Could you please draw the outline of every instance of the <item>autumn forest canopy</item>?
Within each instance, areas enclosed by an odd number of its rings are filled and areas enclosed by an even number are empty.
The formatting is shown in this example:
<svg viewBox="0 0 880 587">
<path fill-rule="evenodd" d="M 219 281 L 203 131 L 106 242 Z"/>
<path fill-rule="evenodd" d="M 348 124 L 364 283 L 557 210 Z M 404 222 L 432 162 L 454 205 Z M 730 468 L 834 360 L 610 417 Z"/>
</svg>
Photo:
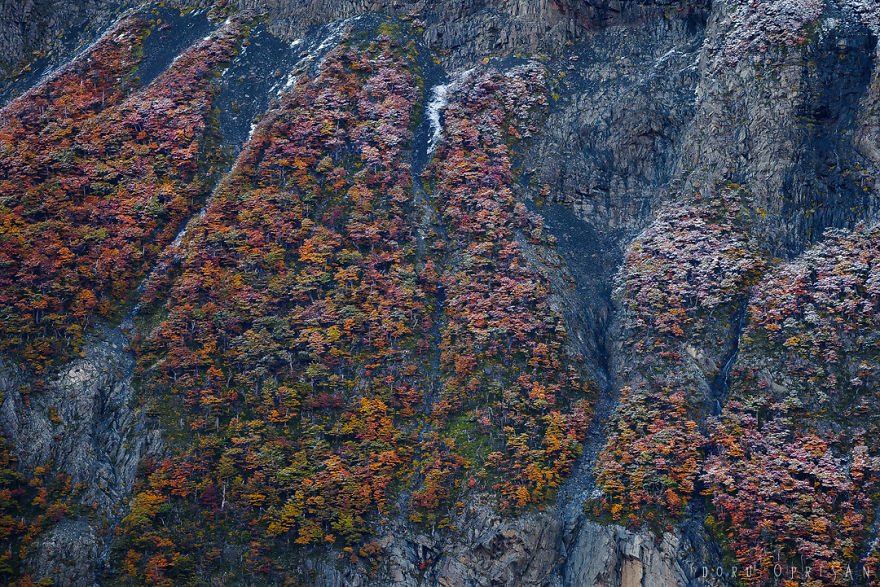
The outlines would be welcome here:
<svg viewBox="0 0 880 587">
<path fill-rule="evenodd" d="M 139 79 L 150 39 L 163 24 L 156 12 L 135 12 L 112 25 L 95 44 L 0 109 L 0 376 L 19 383 L 0 399 L 36 411 L 67 365 L 79 365 L 105 329 L 121 329 L 132 364 L 127 376 L 139 428 L 159 431 L 132 465 L 134 485 L 110 508 L 84 498 L 90 480 L 45 462 L 23 461 L 6 434 L 0 434 L 0 581 L 18 585 L 40 584 L 27 568 L 48 532 L 74 520 L 92 520 L 106 539 L 102 572 L 108 585 L 187 585 L 220 583 L 309 584 L 288 571 L 306 556 L 346 562 L 373 579 L 387 556 L 384 535 L 403 526 L 451 536 L 485 507 L 506 519 L 552 509 L 568 480 L 576 476 L 586 517 L 660 539 L 694 513 L 731 565 L 760 569 L 741 584 L 771 585 L 773 564 L 807 559 L 837 570 L 880 566 L 876 529 L 880 492 L 880 231 L 867 225 L 832 232 L 796 259 L 779 259 L 761 237 L 766 214 L 747 188 L 730 179 L 681 194 L 630 241 L 612 285 L 617 363 L 596 366 L 576 311 L 576 279 L 544 215 L 552 185 L 535 185 L 521 156 L 557 106 L 560 75 L 540 60 L 494 59 L 444 77 L 442 118 L 428 119 L 439 60 L 416 39 L 408 19 L 353 25 L 317 48 L 295 71 L 280 71 L 276 92 L 238 151 L 225 144 L 220 115 L 227 71 L 251 49 L 262 24 L 257 14 L 214 9 L 210 34 L 188 47 L 146 84 Z M 841 576 L 830 583 L 794 578 L 791 585 L 850 584 Z M 69 425 L 53 406 L 48 426 Z M 430 154 L 425 136 L 436 131 L 439 141 Z M 436 562 L 426 550 L 421 571 Z"/>
</svg>

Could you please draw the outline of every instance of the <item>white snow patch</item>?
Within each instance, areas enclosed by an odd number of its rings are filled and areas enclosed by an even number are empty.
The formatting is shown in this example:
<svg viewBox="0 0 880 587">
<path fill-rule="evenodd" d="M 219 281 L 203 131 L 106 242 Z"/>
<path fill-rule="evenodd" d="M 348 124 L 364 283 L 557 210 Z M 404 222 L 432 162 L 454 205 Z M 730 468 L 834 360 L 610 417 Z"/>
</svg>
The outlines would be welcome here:
<svg viewBox="0 0 880 587">
<path fill-rule="evenodd" d="M 287 91 L 295 85 L 299 78 L 299 76 L 291 73 L 287 78 L 285 83 L 281 91 L 282 93 Z"/>
<path fill-rule="evenodd" d="M 331 45 L 338 44 L 341 38 L 344 27 L 350 22 L 350 19 L 339 21 L 330 25 L 328 32 L 324 39 L 313 53 L 319 54 Z"/>
<path fill-rule="evenodd" d="M 441 116 L 447 105 L 450 92 L 458 86 L 464 81 L 474 72 L 476 68 L 472 68 L 459 74 L 449 83 L 436 85 L 432 89 L 432 97 L 427 106 L 427 116 L 430 123 L 432 134 L 429 141 L 426 154 L 431 155 L 442 138 L 442 125 Z"/>
<path fill-rule="evenodd" d="M 448 97 L 449 89 L 451 84 L 442 84 L 433 87 L 432 92 L 432 97 L 427 107 L 427 116 L 430 122 L 432 132 L 427 149 L 428 156 L 433 153 L 442 136 L 441 114 L 448 104 Z"/>
</svg>

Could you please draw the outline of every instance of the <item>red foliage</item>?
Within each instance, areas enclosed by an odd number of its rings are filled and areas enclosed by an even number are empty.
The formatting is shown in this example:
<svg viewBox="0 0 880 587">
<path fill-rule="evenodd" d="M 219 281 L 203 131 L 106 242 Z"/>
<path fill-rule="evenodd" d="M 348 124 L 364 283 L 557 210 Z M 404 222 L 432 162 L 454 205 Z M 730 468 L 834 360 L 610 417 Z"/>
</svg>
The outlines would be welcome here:
<svg viewBox="0 0 880 587">
<path fill-rule="evenodd" d="M 77 351 L 84 331 L 96 318 L 114 318 L 159 251 L 172 240 L 182 220 L 192 213 L 206 191 L 197 172 L 214 89 L 213 76 L 217 66 L 232 56 L 243 28 L 235 20 L 178 58 L 166 72 L 146 88 L 133 93 L 128 75 L 135 65 L 146 24 L 128 19 L 109 32 L 90 53 L 0 111 L 0 227 L 0 350 L 16 351 L 38 372 L 59 357 Z"/>
<path fill-rule="evenodd" d="M 145 343 L 139 366 L 166 426 L 180 439 L 166 460 L 142 481 L 122 531 L 127 573 L 142 580 L 153 569 L 181 581 L 213 572 L 199 566 L 189 572 L 174 558 L 177 552 L 209 553 L 230 542 L 247 549 L 246 568 L 273 574 L 270 549 L 288 539 L 300 545 L 342 544 L 351 554 L 369 530 L 369 520 L 392 515 L 396 490 L 412 484 L 410 519 L 449 526 L 453 498 L 463 492 L 485 490 L 487 477 L 501 492 L 502 505 L 522 507 L 550 496 L 577 456 L 590 412 L 561 319 L 549 306 L 547 280 L 527 259 L 521 248 L 541 246 L 539 224 L 512 196 L 513 173 L 505 142 L 511 120 L 524 121 L 544 102 L 541 69 L 525 68 L 507 76 L 492 72 L 481 75 L 448 115 L 449 141 L 425 175 L 433 181 L 453 255 L 445 259 L 438 247 L 420 247 L 411 173 L 411 118 L 419 95 L 413 55 L 386 31 L 376 41 L 347 43 L 328 54 L 315 78 L 302 80 L 260 126 L 197 223 L 182 240 L 176 272 L 145 285 L 147 306 L 167 298 L 164 318 Z M 245 548 L 238 536 L 256 531 L 268 538 Z M 483 426 L 483 444 L 469 432 Z M 208 524 L 212 539 L 197 530 Z"/>
<path fill-rule="evenodd" d="M 599 508 L 610 508 L 611 518 L 635 525 L 646 522 L 658 529 L 679 518 L 692 497 L 700 467 L 705 440 L 697 425 L 711 411 L 705 404 L 707 381 L 717 374 L 704 372 L 694 350 L 710 343 L 720 350 L 726 347 L 730 321 L 765 266 L 757 247 L 747 239 L 745 211 L 739 200 L 744 194 L 731 186 L 723 186 L 707 196 L 698 195 L 690 205 L 667 210 L 630 247 L 617 281 L 615 296 L 621 306 L 621 321 L 627 357 L 620 372 L 629 386 L 622 391 L 620 403 L 610 425 L 606 444 L 596 463 L 597 480 L 604 493 Z"/>
<path fill-rule="evenodd" d="M 826 568 L 821 584 L 850 584 L 841 567 L 872 562 L 863 543 L 878 502 L 877 490 L 880 471 L 880 426 L 875 415 L 880 403 L 880 360 L 874 335 L 880 328 L 880 230 L 828 234 L 823 243 L 771 274 L 759 287 L 750 306 L 750 324 L 743 338 L 741 357 L 729 401 L 711 436 L 717 453 L 708 459 L 704 478 L 710 487 L 720 533 L 743 567 L 756 567 L 755 584 L 769 582 L 768 554 L 795 562 L 805 561 L 815 569 Z M 830 571 L 837 564 L 837 581 Z"/>
<path fill-rule="evenodd" d="M 471 427 L 479 415 L 474 410 L 478 405 L 492 413 L 491 422 L 500 433 L 498 450 L 482 456 L 502 496 L 502 507 L 521 507 L 544 500 L 558 487 L 579 453 L 590 411 L 584 392 L 589 389 L 575 368 L 578 360 L 569 353 L 563 319 L 550 308 L 548 281 L 525 256 L 523 247 L 540 246 L 541 227 L 536 216 L 528 214 L 522 204 L 517 204 L 512 189 L 514 183 L 510 152 L 513 137 L 526 134 L 547 101 L 542 69 L 532 63 L 503 74 L 491 71 L 471 76 L 459 84 L 445 112 L 446 138 L 426 176 L 434 180 L 434 191 L 453 252 L 444 261 L 440 282 L 445 293 L 440 362 L 444 377 L 441 399 L 434 407 L 435 426 L 448 427 L 453 416 L 460 422 L 463 413 Z M 443 476 L 430 464 L 423 473 L 429 482 Z"/>
<path fill-rule="evenodd" d="M 413 349 L 423 325 L 431 325 L 424 295 L 419 288 L 411 229 L 407 225 L 411 187 L 409 164 L 410 119 L 417 93 L 409 59 L 400 45 L 386 37 L 376 42 L 330 52 L 317 77 L 298 84 L 258 129 L 196 226 L 189 229 L 181 247 L 180 273 L 167 290 L 161 281 L 147 285 L 147 302 L 168 295 L 167 316 L 147 342 L 141 366 L 148 369 L 148 386 L 187 417 L 181 433 L 191 439 L 141 486 L 134 505 L 154 494 L 166 505 L 126 519 L 125 540 L 136 548 L 162 553 L 211 551 L 212 543 L 165 521 L 198 525 L 206 523 L 193 498 L 213 504 L 214 528 L 256 528 L 268 538 L 291 537 L 296 544 L 358 543 L 366 531 L 368 515 L 387 512 L 391 483 L 404 475 L 412 454 L 409 422 L 416 414 L 409 390 L 424 386 L 423 357 Z M 271 573 L 273 567 L 258 549 L 249 548 L 249 567 Z M 140 576 L 148 570 L 138 561 L 129 572 Z M 184 483 L 172 485 L 185 463 Z M 167 423 L 176 429 L 177 413 Z M 167 576 L 181 571 L 171 565 Z"/>
</svg>

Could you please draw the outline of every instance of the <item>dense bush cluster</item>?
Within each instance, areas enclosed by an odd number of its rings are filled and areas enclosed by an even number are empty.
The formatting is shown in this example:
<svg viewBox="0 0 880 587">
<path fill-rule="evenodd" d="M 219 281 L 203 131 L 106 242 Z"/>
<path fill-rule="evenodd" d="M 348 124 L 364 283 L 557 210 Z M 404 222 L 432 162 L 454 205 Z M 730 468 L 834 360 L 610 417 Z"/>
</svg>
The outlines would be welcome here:
<svg viewBox="0 0 880 587">
<path fill-rule="evenodd" d="M 125 20 L 97 43 L 93 50 L 45 83 L 0 110 L 0 319 L 0 350 L 16 353 L 38 372 L 59 358 L 78 352 L 85 329 L 97 318 L 116 318 L 134 287 L 165 245 L 171 242 L 182 220 L 192 213 L 204 196 L 205 186 L 199 171 L 206 161 L 202 153 L 208 125 L 217 67 L 232 57 L 244 26 L 235 20 L 179 57 L 167 71 L 146 88 L 134 92 L 132 76 L 148 25 L 137 19 Z"/>
<path fill-rule="evenodd" d="M 22 569 L 22 563 L 28 556 L 35 541 L 46 529 L 77 510 L 73 498 L 78 488 L 74 487 L 69 476 L 52 472 L 49 466 L 39 467 L 26 476 L 18 470 L 18 464 L 5 439 L 0 435 L 0 579 L 9 585 L 33 585 L 35 580 Z"/>
<path fill-rule="evenodd" d="M 215 574 L 219 568 L 272 575 L 284 567 L 279 545 L 336 545 L 355 560 L 375 560 L 381 549 L 368 538 L 376 524 L 408 512 L 410 520 L 442 527 L 451 525 L 456 498 L 468 491 L 497 491 L 502 509 L 540 503 L 553 493 L 578 454 L 589 414 L 585 385 L 566 346 L 566 329 L 547 303 L 548 282 L 527 260 L 521 247 L 546 246 L 537 217 L 513 199 L 510 145 L 525 134 L 545 103 L 543 69 L 535 67 L 477 74 L 457 93 L 446 114 L 448 138 L 424 174 L 434 201 L 418 203 L 412 195 L 412 126 L 421 91 L 413 46 L 402 44 L 394 27 L 382 26 L 374 40 L 351 40 L 329 53 L 315 78 L 303 79 L 266 118 L 194 227 L 189 229 L 167 270 L 145 285 L 144 307 L 157 327 L 141 344 L 140 368 L 152 409 L 169 431 L 169 457 L 148 462 L 119 538 L 119 559 L 128 581 L 170 584 Z M 438 207 L 437 224 L 420 225 L 424 205 Z"/>
<path fill-rule="evenodd" d="M 446 138 L 431 169 L 435 196 L 447 229 L 449 254 L 442 262 L 443 272 L 440 282 L 446 300 L 440 347 L 440 364 L 444 374 L 442 393 L 432 412 L 436 427 L 462 412 L 474 425 L 475 436 L 490 435 L 489 447 L 480 455 L 502 496 L 502 507 L 521 507 L 544 500 L 561 482 L 579 452 L 589 415 L 586 385 L 575 368 L 577 360 L 568 353 L 564 323 L 548 304 L 549 284 L 527 261 L 522 249 L 531 243 L 542 245 L 545 240 L 539 218 L 514 199 L 510 142 L 528 134 L 546 102 L 543 71 L 538 65 L 526 65 L 505 74 L 490 72 L 470 77 L 457 86 L 446 112 Z"/>
<path fill-rule="evenodd" d="M 142 277 L 163 246 L 172 241 L 180 222 L 193 211 L 205 189 L 198 173 L 213 93 L 212 80 L 217 66 L 231 58 L 244 27 L 234 21 L 180 57 L 151 85 L 138 91 L 134 73 L 141 56 L 142 42 L 153 23 L 132 17 L 117 24 L 84 55 L 0 111 L 0 350 L 26 363 L 39 376 L 55 361 L 79 351 L 85 329 L 97 319 L 118 317 L 138 279 Z M 20 576 L 19 564 L 41 532 L 73 511 L 77 489 L 66 475 L 52 471 L 51 463 L 21 473 L 13 467 L 15 460 L 0 436 L 0 544 L 3 551 L 0 575 L 27 585 L 31 578 Z M 25 389 L 30 393 L 40 393 L 41 378 Z"/>
<path fill-rule="evenodd" d="M 747 299 L 749 289 L 766 266 L 756 246 L 745 235 L 749 216 L 739 200 L 745 195 L 734 186 L 724 186 L 705 196 L 698 196 L 690 206 L 665 211 L 631 246 L 617 280 L 615 297 L 621 308 L 620 328 L 626 347 L 626 359 L 619 370 L 626 385 L 610 425 L 606 445 L 597 462 L 598 483 L 604 494 L 599 508 L 608 510 L 613 518 L 637 525 L 645 520 L 653 524 L 678 517 L 693 495 L 705 439 L 697 424 L 707 415 L 708 381 L 715 377 L 723 365 L 706 358 L 697 362 L 696 348 L 709 341 L 720 351 L 726 347 L 728 332 L 737 308 Z"/>
<path fill-rule="evenodd" d="M 261 550 L 273 543 L 256 538 L 281 536 L 299 544 L 358 543 L 366 530 L 368 514 L 387 511 L 391 481 L 405 475 L 412 456 L 413 416 L 423 408 L 425 349 L 420 343 L 430 325 L 430 314 L 420 284 L 410 215 L 411 179 L 409 165 L 410 121 L 417 94 L 413 63 L 405 48 L 385 35 L 375 42 L 334 50 L 325 60 L 319 76 L 298 85 L 258 129 L 196 226 L 188 231 L 181 248 L 180 274 L 169 287 L 167 315 L 146 343 L 141 362 L 145 377 L 169 428 L 177 428 L 178 412 L 185 415 L 174 452 L 167 460 L 147 464 L 145 479 L 124 523 L 124 569 L 136 581 L 170 585 L 225 564 L 216 546 L 224 530 L 230 543 L 242 544 L 239 532 L 256 532 L 253 544 L 244 543 L 249 570 L 270 573 L 273 565 Z M 165 294 L 161 280 L 147 286 L 146 302 Z"/>
<path fill-rule="evenodd" d="M 848 567 L 861 577 L 860 565 L 876 564 L 876 555 L 864 544 L 877 504 L 880 426 L 876 422 L 880 370 L 878 229 L 827 233 L 824 243 L 762 278 L 767 263 L 747 235 L 749 216 L 728 188 L 717 198 L 698 198 L 692 207 L 665 213 L 631 245 L 614 293 L 621 307 L 620 330 L 630 345 L 621 373 L 626 384 L 596 468 L 602 496 L 594 510 L 635 526 L 644 522 L 669 527 L 702 481 L 714 507 L 706 522 L 736 559 L 750 585 L 770 581 L 775 563 L 796 567 L 798 585 L 849 584 Z M 739 357 L 731 374 L 732 392 L 719 419 L 710 418 L 706 434 L 699 425 L 711 412 L 711 387 L 720 366 L 709 347 L 724 348 L 736 307 L 748 299 L 748 326 L 741 337 Z M 812 578 L 805 578 L 805 567 L 812 567 Z"/>
<path fill-rule="evenodd" d="M 705 476 L 717 511 L 712 521 L 743 566 L 757 567 L 756 584 L 768 580 L 769 560 L 778 556 L 801 567 L 800 560 L 830 573 L 836 569 L 839 579 L 806 584 L 850 584 L 844 573 L 847 563 L 855 567 L 866 551 L 863 543 L 876 506 L 880 463 L 880 428 L 876 416 L 880 401 L 880 229 L 828 233 L 824 243 L 771 274 L 757 290 L 749 309 L 750 319 L 729 402 L 711 434 L 716 453 L 708 459 Z"/>
<path fill-rule="evenodd" d="M 639 343 L 638 350 L 666 351 L 682 340 L 697 340 L 707 333 L 707 324 L 714 319 L 722 317 L 735 298 L 742 298 L 745 286 L 754 283 L 766 265 L 743 228 L 750 221 L 749 213 L 738 200 L 744 195 L 735 185 L 717 187 L 717 193 L 697 197 L 692 205 L 667 210 L 630 246 L 618 278 L 614 295 L 623 310 L 622 326 L 628 339 Z"/>
</svg>

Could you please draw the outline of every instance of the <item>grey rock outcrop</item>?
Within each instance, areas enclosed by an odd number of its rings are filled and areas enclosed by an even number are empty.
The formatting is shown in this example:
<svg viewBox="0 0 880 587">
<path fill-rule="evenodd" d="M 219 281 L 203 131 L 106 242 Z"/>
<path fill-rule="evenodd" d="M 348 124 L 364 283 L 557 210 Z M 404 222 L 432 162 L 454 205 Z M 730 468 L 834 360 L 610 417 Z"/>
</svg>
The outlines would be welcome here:
<svg viewBox="0 0 880 587">
<path fill-rule="evenodd" d="M 487 508 L 475 508 L 474 518 L 458 531 L 444 538 L 410 533 L 405 528 L 398 528 L 379 540 L 388 556 L 378 577 L 371 580 L 355 569 L 309 559 L 301 568 L 301 576 L 308 577 L 311 584 L 327 587 L 382 585 L 405 587 L 421 585 L 457 586 L 548 586 L 657 587 L 723 585 L 725 570 L 703 559 L 702 545 L 679 532 L 668 533 L 658 538 L 649 533 L 635 533 L 617 525 L 605 525 L 581 519 L 568 533 L 555 512 L 537 512 L 514 519 L 500 519 Z"/>
<path fill-rule="evenodd" d="M 33 554 L 28 562 L 29 566 L 36 571 L 38 576 L 51 578 L 55 585 L 90 586 L 96 573 L 95 563 L 99 559 L 101 551 L 101 541 L 94 527 L 87 520 L 63 520 L 47 532 L 39 541 Z"/>
<path fill-rule="evenodd" d="M 24 471 L 44 466 L 69 475 L 73 485 L 83 489 L 75 494 L 76 501 L 92 513 L 73 520 L 64 520 L 41 537 L 28 563 L 35 577 L 51 577 L 57 585 L 91 585 L 98 566 L 105 555 L 105 540 L 131 491 L 141 457 L 159 442 L 159 431 L 148 432 L 142 429 L 142 416 L 134 409 L 132 382 L 134 358 L 128 348 L 127 338 L 119 328 L 100 328 L 88 338 L 81 357 L 45 375 L 38 389 L 34 389 L 35 376 L 7 363 L 0 363 L 0 391 L 3 401 L 0 411 L 0 430 L 14 447 L 20 466 Z"/>
<path fill-rule="evenodd" d="M 772 251 L 791 255 L 822 236 L 825 227 L 849 227 L 876 214 L 876 165 L 865 132 L 869 133 L 876 110 L 876 92 L 871 90 L 872 77 L 876 75 L 876 38 L 859 13 L 846 3 L 827 2 L 814 12 L 805 11 L 798 40 L 744 48 L 732 40 L 750 34 L 749 29 L 755 25 L 748 12 L 721 2 L 713 13 L 700 63 L 701 81 L 697 90 L 698 104 L 694 121 L 685 138 L 677 180 L 683 192 L 704 188 L 718 178 L 746 185 L 769 217 L 764 237 Z M 778 26 L 797 26 L 786 21 Z"/>
</svg>

